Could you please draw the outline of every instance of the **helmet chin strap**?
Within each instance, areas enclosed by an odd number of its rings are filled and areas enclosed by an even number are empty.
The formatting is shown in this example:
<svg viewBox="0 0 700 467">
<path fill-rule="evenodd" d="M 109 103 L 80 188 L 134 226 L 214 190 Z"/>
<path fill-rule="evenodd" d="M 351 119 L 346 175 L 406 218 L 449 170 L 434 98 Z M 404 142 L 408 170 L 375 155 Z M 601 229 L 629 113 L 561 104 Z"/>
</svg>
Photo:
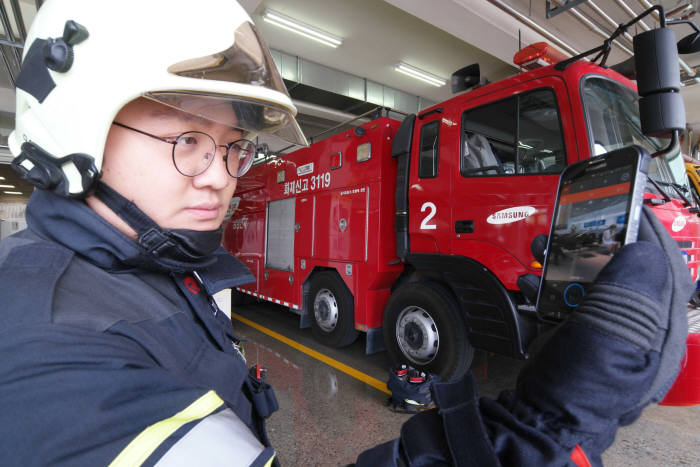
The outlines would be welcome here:
<svg viewBox="0 0 700 467">
<path fill-rule="evenodd" d="M 138 237 L 136 241 L 143 251 L 142 255 L 131 260 L 131 264 L 152 269 L 166 269 L 170 271 L 185 271 L 208 266 L 215 262 L 216 258 L 209 256 L 220 246 L 222 234 L 222 228 L 212 231 L 199 231 L 183 229 L 164 229 L 159 226 L 133 203 L 103 182 L 98 180 L 95 185 L 95 196 L 104 203 L 131 227 L 136 231 Z"/>
</svg>

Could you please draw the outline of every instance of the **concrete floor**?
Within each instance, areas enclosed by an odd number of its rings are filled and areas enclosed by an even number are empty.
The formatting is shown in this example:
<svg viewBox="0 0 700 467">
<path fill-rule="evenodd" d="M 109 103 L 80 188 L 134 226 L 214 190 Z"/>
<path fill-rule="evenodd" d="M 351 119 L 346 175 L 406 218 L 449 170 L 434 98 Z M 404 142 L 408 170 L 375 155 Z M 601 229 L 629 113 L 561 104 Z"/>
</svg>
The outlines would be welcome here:
<svg viewBox="0 0 700 467">
<path fill-rule="evenodd" d="M 234 326 L 238 334 L 248 340 L 244 345 L 249 365 L 258 362 L 268 368 L 268 380 L 275 389 L 281 409 L 268 420 L 268 431 L 283 466 L 334 466 L 352 463 L 363 450 L 398 436 L 400 427 L 411 416 L 392 412 L 385 406 L 386 394 L 261 332 L 234 319 Z M 647 408 L 636 423 L 619 431 L 615 443 L 603 456 L 605 465 L 613 467 L 634 465 L 640 467 L 700 465 L 700 407 L 666 407 L 655 405 Z M 284 308 L 268 303 L 256 303 L 235 308 L 235 313 L 381 381 L 386 381 L 390 364 L 385 352 L 368 356 L 364 354 L 364 336 L 345 350 L 331 349 L 315 343 L 309 329 L 299 330 L 297 316 Z M 522 362 L 513 359 L 477 352 L 472 369 L 476 375 L 481 395 L 496 396 L 499 391 L 512 387 Z"/>
</svg>

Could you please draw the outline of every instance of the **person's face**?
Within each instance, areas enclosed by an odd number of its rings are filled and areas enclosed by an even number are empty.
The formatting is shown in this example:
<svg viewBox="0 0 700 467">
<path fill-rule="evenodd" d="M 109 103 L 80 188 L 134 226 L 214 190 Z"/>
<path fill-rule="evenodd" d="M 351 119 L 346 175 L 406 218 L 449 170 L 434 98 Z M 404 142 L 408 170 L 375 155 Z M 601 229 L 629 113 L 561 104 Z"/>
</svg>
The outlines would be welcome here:
<svg viewBox="0 0 700 467">
<path fill-rule="evenodd" d="M 218 147 L 215 159 L 206 171 L 194 177 L 185 176 L 178 172 L 172 161 L 172 145 L 119 126 L 112 125 L 107 139 L 102 167 L 102 180 L 123 196 L 131 201 L 161 227 L 167 229 L 216 230 L 221 226 L 237 181 L 228 174 L 223 157 L 224 149 Z M 233 128 L 196 117 L 145 99 L 141 98 L 126 105 L 118 114 L 114 121 L 160 137 L 175 138 L 186 131 L 199 131 L 209 134 L 219 146 L 241 139 L 241 132 Z M 92 196 L 87 201 L 91 207 L 126 234 L 135 237 L 135 233 L 109 211 L 105 214 L 106 207 Z"/>
</svg>

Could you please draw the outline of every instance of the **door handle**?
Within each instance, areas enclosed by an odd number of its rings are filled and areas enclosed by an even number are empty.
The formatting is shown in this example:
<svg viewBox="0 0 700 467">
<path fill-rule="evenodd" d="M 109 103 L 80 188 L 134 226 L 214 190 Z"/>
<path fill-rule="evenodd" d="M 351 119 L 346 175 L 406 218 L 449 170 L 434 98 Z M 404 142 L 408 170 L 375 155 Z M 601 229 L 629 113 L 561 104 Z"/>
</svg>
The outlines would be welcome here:
<svg viewBox="0 0 700 467">
<path fill-rule="evenodd" d="M 473 233 L 474 229 L 474 221 L 472 220 L 459 220 L 455 222 L 455 232 L 458 233 Z"/>
</svg>

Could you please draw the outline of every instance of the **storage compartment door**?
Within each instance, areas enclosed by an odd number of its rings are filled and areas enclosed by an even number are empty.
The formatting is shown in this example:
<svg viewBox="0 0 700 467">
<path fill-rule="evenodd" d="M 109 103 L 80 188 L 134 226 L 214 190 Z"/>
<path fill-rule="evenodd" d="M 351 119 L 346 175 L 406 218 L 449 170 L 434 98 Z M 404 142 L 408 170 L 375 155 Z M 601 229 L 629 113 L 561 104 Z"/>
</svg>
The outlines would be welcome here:
<svg viewBox="0 0 700 467">
<path fill-rule="evenodd" d="M 368 186 L 351 189 L 337 190 L 333 192 L 321 194 L 317 196 L 316 208 L 314 248 L 314 257 L 339 261 L 367 261 L 368 210 L 369 190 Z"/>
<path fill-rule="evenodd" d="M 267 208 L 267 222 L 266 248 L 265 267 L 267 268 L 293 272 L 294 248 L 295 198 L 288 198 L 269 202 Z"/>
</svg>

